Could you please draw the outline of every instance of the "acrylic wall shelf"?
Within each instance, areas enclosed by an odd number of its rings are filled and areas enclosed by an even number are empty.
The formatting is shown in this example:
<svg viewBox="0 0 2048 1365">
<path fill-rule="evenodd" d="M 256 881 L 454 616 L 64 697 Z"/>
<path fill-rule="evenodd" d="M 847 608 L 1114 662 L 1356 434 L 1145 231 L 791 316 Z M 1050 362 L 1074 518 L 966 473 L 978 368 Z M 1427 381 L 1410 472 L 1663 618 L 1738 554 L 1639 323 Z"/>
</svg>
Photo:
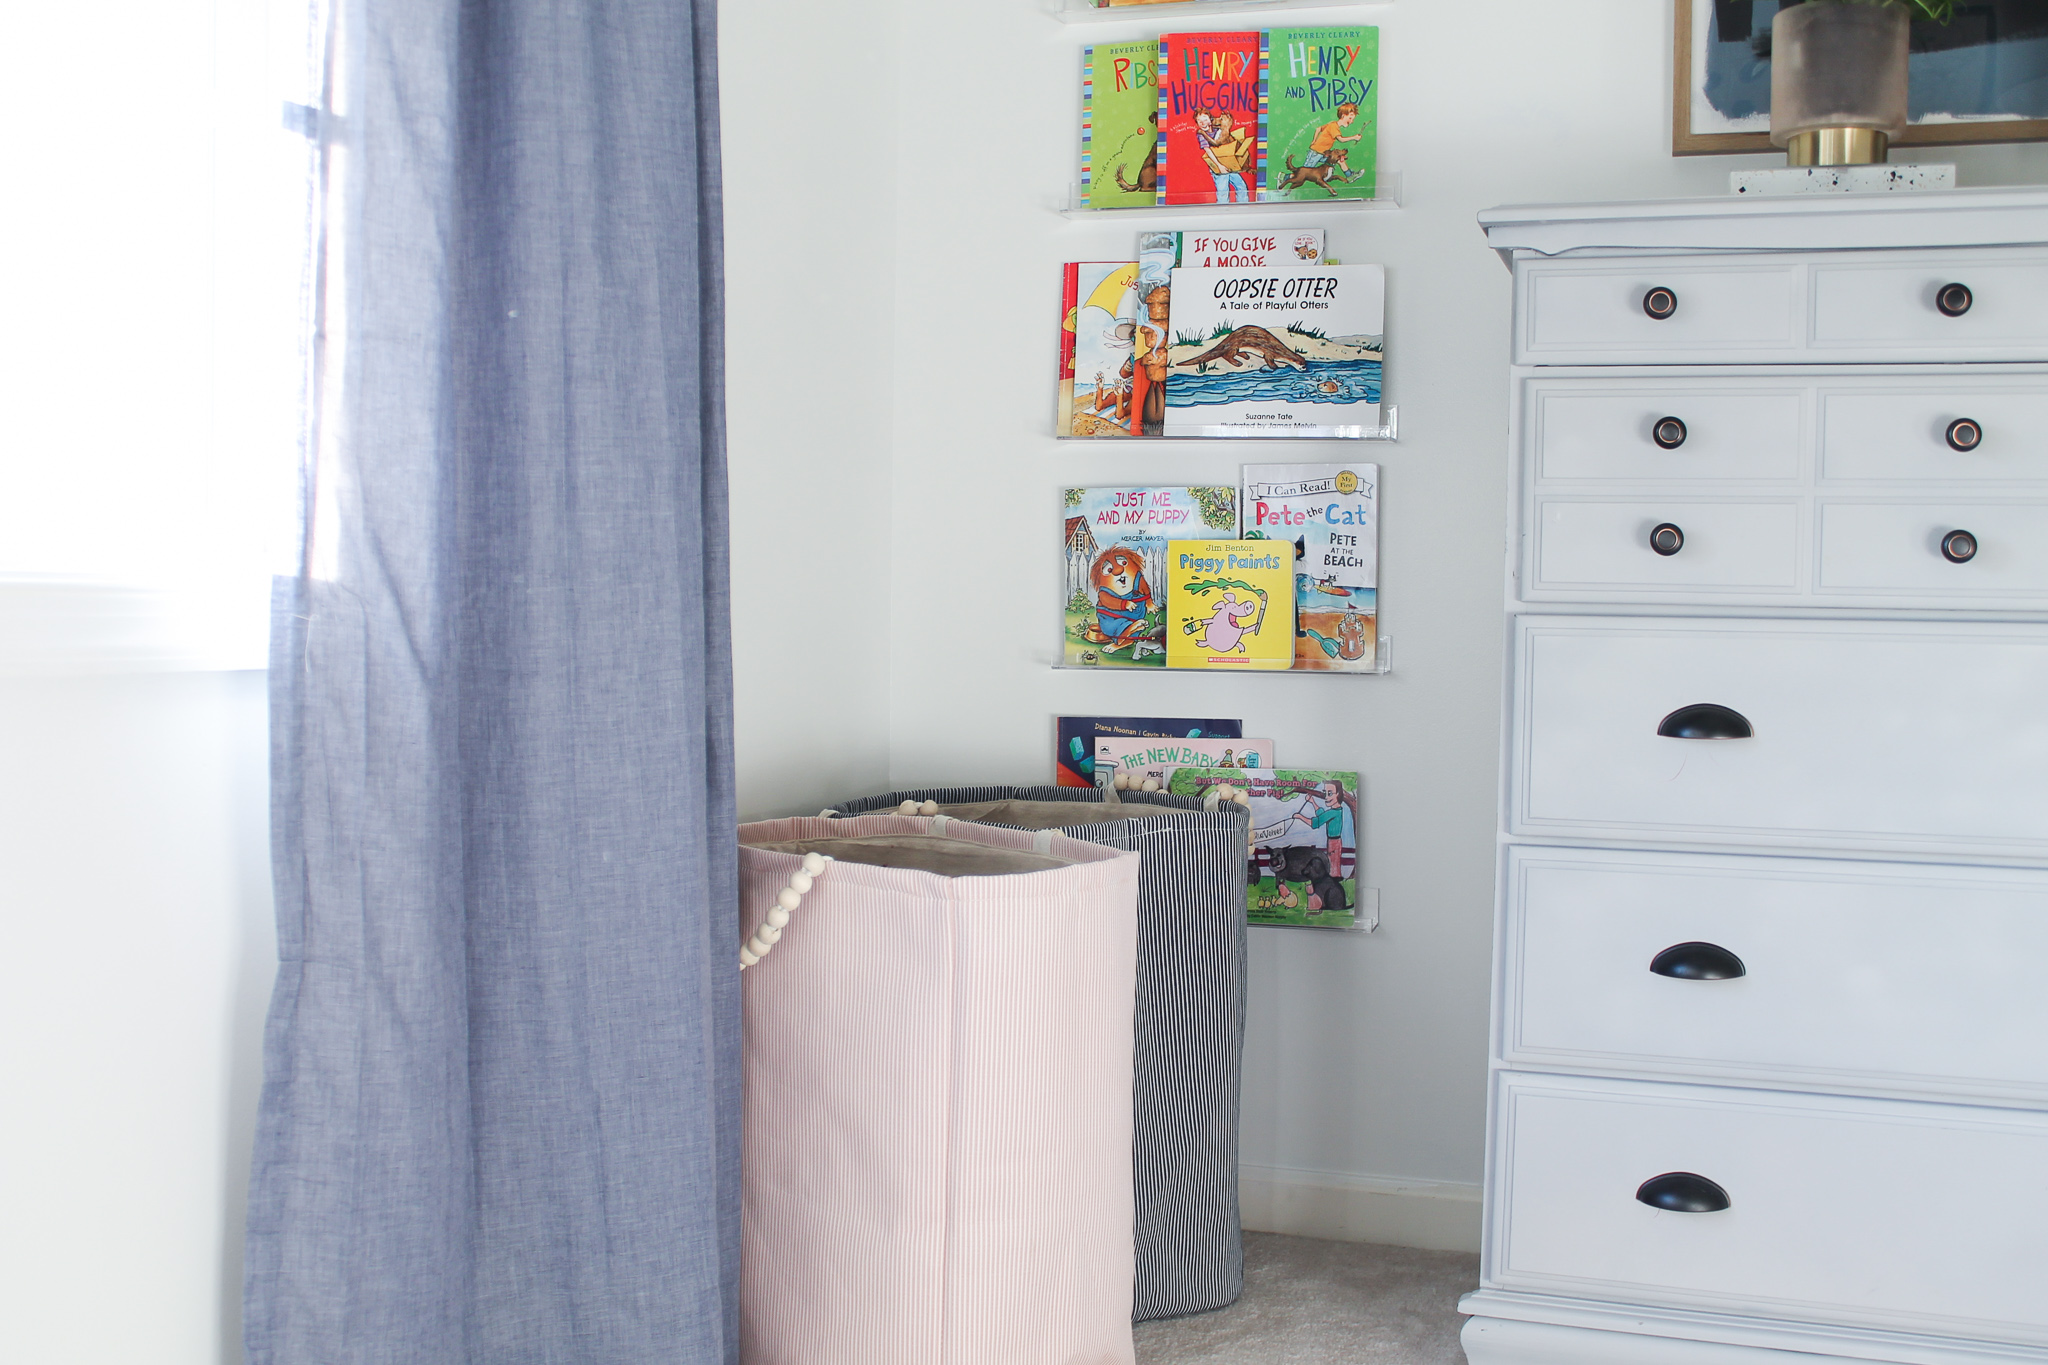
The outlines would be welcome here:
<svg viewBox="0 0 2048 1365">
<path fill-rule="evenodd" d="M 1199 432 L 1160 436 L 1118 437 L 1053 435 L 1055 440 L 1086 443 L 1125 442 L 1137 446 L 1184 440 L 1225 440 L 1238 442 L 1268 440 L 1356 440 L 1393 442 L 1398 439 L 1398 405 L 1382 403 L 1381 409 L 1382 426 L 1348 425 L 1326 426 L 1271 430 L 1253 430 L 1235 427 L 1208 427 Z"/>
<path fill-rule="evenodd" d="M 1070 24 L 1144 21 L 1155 17 L 1166 20 L 1245 13 L 1256 15 L 1305 9 L 1380 7 L 1391 0 L 1182 0 L 1178 3 L 1163 3 L 1096 8 L 1086 0 L 1046 0 L 1048 11 L 1059 21 Z"/>
<path fill-rule="evenodd" d="M 1239 671 L 1215 668 L 1177 668 L 1160 665 L 1114 665 L 1108 666 L 1055 662 L 1050 666 L 1056 671 L 1084 672 L 1121 675 L 1154 673 L 1196 674 L 1214 677 L 1258 676 L 1263 677 L 1366 677 L 1386 675 L 1392 672 L 1390 638 L 1382 633 L 1377 638 L 1374 666 L 1371 670 L 1247 669 Z"/>
<path fill-rule="evenodd" d="M 1315 199 L 1275 199 L 1233 203 L 1207 203 L 1099 206 L 1085 203 L 1080 183 L 1072 183 L 1058 211 L 1073 220 L 1113 216 L 1159 215 L 1181 217 L 1193 216 L 1232 217 L 1274 211 L 1290 215 L 1304 211 L 1316 214 L 1399 208 L 1401 204 L 1401 174 L 1397 171 L 1379 171 L 1375 178 L 1375 196 L 1370 199 L 1331 197 Z"/>
</svg>

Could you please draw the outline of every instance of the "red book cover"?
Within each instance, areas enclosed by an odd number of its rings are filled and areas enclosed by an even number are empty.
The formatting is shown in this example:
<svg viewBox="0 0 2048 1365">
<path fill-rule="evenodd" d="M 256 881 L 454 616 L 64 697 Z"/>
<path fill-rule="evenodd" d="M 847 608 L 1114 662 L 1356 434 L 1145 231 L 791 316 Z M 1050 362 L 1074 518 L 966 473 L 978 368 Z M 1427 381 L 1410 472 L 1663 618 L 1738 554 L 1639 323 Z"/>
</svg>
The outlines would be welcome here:
<svg viewBox="0 0 2048 1365">
<path fill-rule="evenodd" d="M 1070 436 L 1072 429 L 1073 395 L 1075 371 L 1074 364 L 1078 303 L 1078 263 L 1066 263 L 1063 268 L 1059 370 L 1058 406 L 1055 431 L 1058 436 Z"/>
<path fill-rule="evenodd" d="M 1162 204 L 1253 203 L 1257 174 L 1260 34 L 1251 31 L 1163 35 L 1159 71 L 1160 122 L 1159 181 Z"/>
</svg>

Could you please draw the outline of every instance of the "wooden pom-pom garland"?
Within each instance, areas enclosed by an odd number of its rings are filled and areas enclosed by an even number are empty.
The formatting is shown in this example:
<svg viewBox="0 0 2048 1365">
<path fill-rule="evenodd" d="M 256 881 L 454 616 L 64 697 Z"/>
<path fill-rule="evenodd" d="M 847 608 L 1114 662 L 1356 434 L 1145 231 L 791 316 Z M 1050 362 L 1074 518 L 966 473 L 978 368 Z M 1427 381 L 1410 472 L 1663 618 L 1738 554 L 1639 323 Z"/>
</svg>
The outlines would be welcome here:
<svg viewBox="0 0 2048 1365">
<path fill-rule="evenodd" d="M 740 950 L 741 969 L 755 965 L 769 953 L 782 936 L 793 912 L 800 906 L 802 898 L 814 887 L 816 880 L 833 860 L 815 852 L 805 854 L 799 869 L 792 874 L 786 887 L 777 893 L 776 902 L 748 942 Z"/>
</svg>

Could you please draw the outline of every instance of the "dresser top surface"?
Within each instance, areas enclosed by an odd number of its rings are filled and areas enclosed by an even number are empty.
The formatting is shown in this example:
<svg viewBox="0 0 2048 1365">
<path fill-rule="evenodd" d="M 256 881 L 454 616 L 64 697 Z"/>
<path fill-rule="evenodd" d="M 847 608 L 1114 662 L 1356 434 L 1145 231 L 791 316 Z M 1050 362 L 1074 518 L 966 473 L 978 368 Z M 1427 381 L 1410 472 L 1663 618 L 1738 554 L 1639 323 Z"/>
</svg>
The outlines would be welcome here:
<svg viewBox="0 0 2048 1365">
<path fill-rule="evenodd" d="M 1484 210 L 1477 217 L 1490 245 L 1509 260 L 1516 251 L 1550 255 L 1576 251 L 1819 250 L 1985 246 L 2048 243 L 2048 185 L 1978 189 L 1871 194 L 1825 194 L 1755 198 L 1727 195 L 1705 198 L 1598 203 L 1503 206 Z"/>
</svg>

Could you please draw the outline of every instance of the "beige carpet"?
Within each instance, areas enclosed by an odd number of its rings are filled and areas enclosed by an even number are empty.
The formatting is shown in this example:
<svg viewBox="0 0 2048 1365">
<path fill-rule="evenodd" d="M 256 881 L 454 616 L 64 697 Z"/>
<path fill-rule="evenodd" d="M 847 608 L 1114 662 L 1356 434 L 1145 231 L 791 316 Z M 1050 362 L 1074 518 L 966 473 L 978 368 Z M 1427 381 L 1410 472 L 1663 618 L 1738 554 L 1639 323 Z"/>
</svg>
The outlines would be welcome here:
<svg viewBox="0 0 2048 1365">
<path fill-rule="evenodd" d="M 1238 1303 L 1217 1312 L 1139 1326 L 1135 1331 L 1139 1365 L 1466 1365 L 1457 1337 L 1464 1320 L 1454 1309 L 1460 1295 L 1478 1286 L 1478 1256 L 1247 1232 L 1245 1236 L 1246 1290 Z"/>
</svg>

